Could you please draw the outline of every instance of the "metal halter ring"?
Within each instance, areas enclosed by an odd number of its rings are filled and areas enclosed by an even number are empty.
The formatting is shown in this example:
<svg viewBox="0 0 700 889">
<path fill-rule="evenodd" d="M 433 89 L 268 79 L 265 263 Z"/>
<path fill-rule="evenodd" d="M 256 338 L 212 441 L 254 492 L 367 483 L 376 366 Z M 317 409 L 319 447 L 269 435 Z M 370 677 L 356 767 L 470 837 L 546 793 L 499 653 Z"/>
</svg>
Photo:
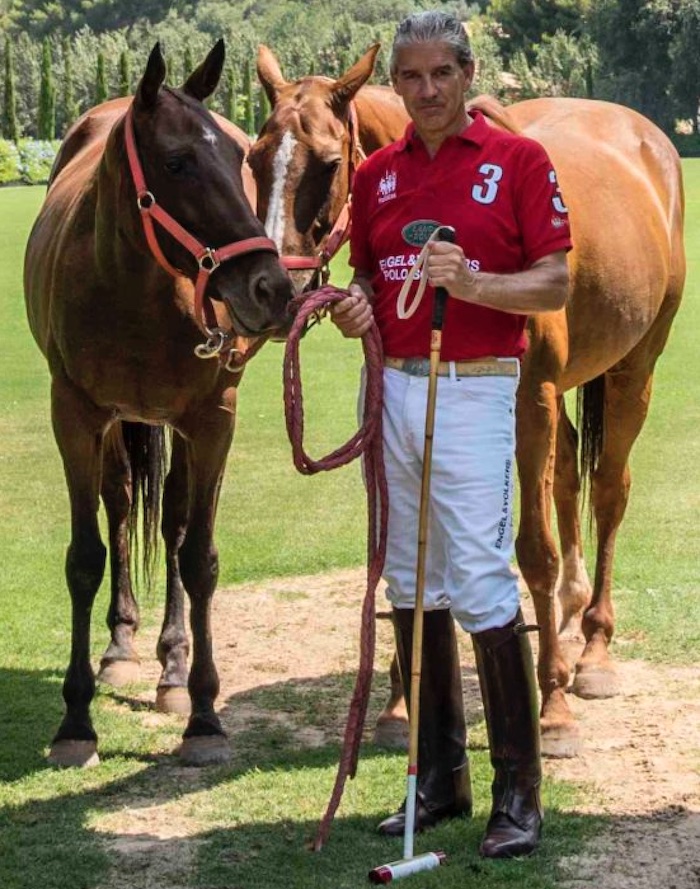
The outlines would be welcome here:
<svg viewBox="0 0 700 889">
<path fill-rule="evenodd" d="M 197 261 L 200 269 L 206 272 L 210 273 L 219 267 L 220 263 L 216 257 L 215 252 L 212 248 L 206 248 L 204 252 L 197 258 Z"/>
<path fill-rule="evenodd" d="M 234 354 L 240 354 L 240 350 L 232 348 L 229 353 L 228 357 L 224 366 L 226 370 L 233 374 L 241 374 L 244 369 L 244 365 L 242 365 L 237 367 L 230 364 Z"/>
<path fill-rule="evenodd" d="M 208 337 L 206 342 L 197 345 L 194 349 L 194 354 L 201 359 L 209 359 L 217 357 L 222 351 L 227 339 L 226 334 L 220 327 L 213 330 L 207 330 Z"/>
<path fill-rule="evenodd" d="M 156 199 L 152 192 L 147 191 L 137 196 L 137 206 L 140 211 L 146 211 L 152 208 L 156 203 Z"/>
</svg>

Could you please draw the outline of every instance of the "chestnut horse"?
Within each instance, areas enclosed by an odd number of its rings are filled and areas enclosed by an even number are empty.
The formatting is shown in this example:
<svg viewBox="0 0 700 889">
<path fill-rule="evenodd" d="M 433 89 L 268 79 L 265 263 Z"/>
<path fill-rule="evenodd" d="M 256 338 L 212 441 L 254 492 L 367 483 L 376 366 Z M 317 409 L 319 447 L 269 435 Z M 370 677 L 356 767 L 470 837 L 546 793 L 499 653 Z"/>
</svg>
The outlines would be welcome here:
<svg viewBox="0 0 700 889">
<path fill-rule="evenodd" d="M 682 295 L 685 272 L 683 240 L 683 192 L 679 159 L 669 140 L 650 122 L 632 110 L 609 103 L 576 99 L 536 99 L 505 108 L 482 96 L 470 104 L 486 113 L 492 122 L 540 141 L 552 158 L 570 214 L 574 245 L 569 257 L 571 288 L 566 309 L 532 317 L 517 404 L 517 454 L 521 499 L 516 551 L 521 573 L 532 595 L 539 626 L 538 678 L 542 696 L 541 721 L 543 751 L 551 756 L 573 756 L 580 746 L 579 732 L 566 700 L 570 671 L 563 644 L 576 646 L 574 692 L 586 698 L 608 698 L 619 690 L 608 648 L 614 629 L 611 590 L 615 537 L 626 508 L 630 485 L 628 456 L 647 414 L 655 363 L 663 349 Z M 338 81 L 316 76 L 287 84 L 273 55 L 265 46 L 258 53 L 258 75 L 272 103 L 272 111 L 248 157 L 258 186 L 258 214 L 283 255 L 318 254 L 349 191 L 354 115 L 361 145 L 367 152 L 403 134 L 407 118 L 390 98 L 389 88 L 363 86 L 371 75 L 377 50 L 375 45 Z M 579 517 L 579 479 L 576 431 L 566 416 L 564 392 L 579 390 L 582 467 L 590 481 L 590 497 L 597 538 L 595 578 L 591 586 L 584 566 Z M 392 696 L 377 729 L 403 717 L 394 667 Z M 552 497 L 557 511 L 561 558 L 552 536 Z"/>
<path fill-rule="evenodd" d="M 183 584 L 190 599 L 193 654 L 188 684 L 192 708 L 182 744 L 182 757 L 193 762 L 220 761 L 228 756 L 228 745 L 214 706 L 219 682 L 212 655 L 210 609 L 219 566 L 213 536 L 218 494 L 233 433 L 237 388 L 245 362 L 269 336 L 287 331 L 292 286 L 246 197 L 242 177 L 243 150 L 233 132 L 210 114 L 203 103 L 217 86 L 225 60 L 221 40 L 179 90 L 164 86 L 165 62 L 156 44 L 133 100 L 116 100 L 87 113 L 71 128 L 54 167 L 46 199 L 32 230 L 25 257 L 25 290 L 30 328 L 50 367 L 53 428 L 64 466 L 71 508 L 71 537 L 66 560 L 66 576 L 72 604 L 72 652 L 62 691 L 67 710 L 51 746 L 50 760 L 60 765 L 87 764 L 97 761 L 97 738 L 89 713 L 96 683 L 90 663 L 90 613 L 105 570 L 106 553 L 97 524 L 100 494 L 107 512 L 112 574 L 111 661 L 127 660 L 138 616 L 129 601 L 127 516 L 134 491 L 134 440 L 151 468 L 161 461 L 162 436 L 124 434 L 129 430 L 168 426 L 174 431 L 171 469 L 163 493 L 163 531 L 167 546 L 169 594 Z M 177 643 L 163 633 L 159 644 L 162 651 Z M 179 624 L 167 616 L 164 630 Z"/>
</svg>

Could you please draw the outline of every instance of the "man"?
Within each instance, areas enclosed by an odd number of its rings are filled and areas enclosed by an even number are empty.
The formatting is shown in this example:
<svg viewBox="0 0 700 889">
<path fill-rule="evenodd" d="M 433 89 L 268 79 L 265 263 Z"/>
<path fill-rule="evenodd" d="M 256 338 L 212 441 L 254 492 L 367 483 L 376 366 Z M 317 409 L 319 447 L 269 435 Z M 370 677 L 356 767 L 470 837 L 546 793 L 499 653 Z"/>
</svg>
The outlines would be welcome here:
<svg viewBox="0 0 700 889">
<path fill-rule="evenodd" d="M 345 337 L 360 337 L 376 321 L 385 351 L 384 449 L 390 501 L 385 581 L 393 615 L 398 656 L 409 710 L 410 666 L 415 595 L 415 569 L 433 290 L 429 287 L 415 313 L 404 313 L 398 295 L 404 280 L 415 277 L 415 261 L 429 233 L 442 224 L 456 228 L 456 244 L 436 240 L 428 244 L 426 264 L 429 285 L 447 289 L 433 449 L 429 534 L 426 564 L 424 642 L 421 687 L 416 830 L 423 830 L 445 818 L 472 814 L 460 672 L 453 617 L 472 636 L 494 770 L 492 811 L 480 850 L 485 857 L 512 857 L 532 853 L 541 833 L 539 722 L 532 656 L 520 607 L 516 578 L 511 568 L 514 411 L 520 358 L 526 347 L 525 325 L 528 314 L 562 309 L 568 290 L 566 251 L 571 247 L 567 214 L 545 149 L 533 141 L 492 127 L 480 113 L 466 113 L 463 97 L 474 77 L 474 63 L 464 27 L 452 15 L 429 11 L 408 17 L 397 29 L 391 56 L 391 79 L 412 120 L 403 139 L 374 153 L 358 170 L 353 189 L 353 221 L 350 261 L 355 270 L 348 297 L 336 304 L 331 316 Z M 378 827 L 390 836 L 404 833 L 404 806 Z"/>
</svg>

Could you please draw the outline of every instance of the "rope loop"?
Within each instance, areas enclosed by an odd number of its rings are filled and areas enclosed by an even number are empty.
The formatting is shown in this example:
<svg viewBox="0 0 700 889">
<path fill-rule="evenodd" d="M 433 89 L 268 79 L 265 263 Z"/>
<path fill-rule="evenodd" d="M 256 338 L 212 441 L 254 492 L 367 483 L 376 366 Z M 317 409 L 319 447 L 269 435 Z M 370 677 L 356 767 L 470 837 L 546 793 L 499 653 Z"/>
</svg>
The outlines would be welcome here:
<svg viewBox="0 0 700 889">
<path fill-rule="evenodd" d="M 336 780 L 326 811 L 319 825 L 312 849 L 319 851 L 328 837 L 332 821 L 341 800 L 346 780 L 355 776 L 361 739 L 369 700 L 375 649 L 375 595 L 384 565 L 388 511 L 388 494 L 384 468 L 382 438 L 383 354 L 379 333 L 374 323 L 362 339 L 366 371 L 366 386 L 362 424 L 348 442 L 321 459 L 312 459 L 304 449 L 303 396 L 299 356 L 299 344 L 308 326 L 307 321 L 346 297 L 349 292 L 327 285 L 293 300 L 292 308 L 296 315 L 286 342 L 284 362 L 284 401 L 287 432 L 292 448 L 294 464 L 298 471 L 308 475 L 330 470 L 346 464 L 359 456 L 363 458 L 368 509 L 367 558 L 367 587 L 362 607 L 359 669 L 349 710 Z"/>
</svg>

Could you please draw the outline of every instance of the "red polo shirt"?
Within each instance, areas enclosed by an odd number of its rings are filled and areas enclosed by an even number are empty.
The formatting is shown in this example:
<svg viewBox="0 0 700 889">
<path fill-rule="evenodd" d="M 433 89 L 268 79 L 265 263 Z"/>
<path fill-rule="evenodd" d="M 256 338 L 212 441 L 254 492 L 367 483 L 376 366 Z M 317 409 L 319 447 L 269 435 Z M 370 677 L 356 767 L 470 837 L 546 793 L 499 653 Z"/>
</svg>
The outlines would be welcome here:
<svg viewBox="0 0 700 889">
<path fill-rule="evenodd" d="M 427 287 L 421 305 L 410 319 L 398 319 L 397 300 L 403 281 L 408 277 L 426 238 L 438 224 L 454 226 L 457 240 L 474 272 L 509 273 L 525 270 L 542 257 L 571 247 L 567 210 L 560 195 L 552 164 L 542 146 L 534 140 L 493 128 L 478 111 L 469 127 L 445 140 L 432 160 L 410 124 L 403 139 L 372 154 L 358 169 L 353 186 L 353 218 L 350 263 L 356 270 L 370 275 L 375 294 L 374 311 L 386 354 L 395 357 L 428 357 L 434 289 Z M 444 361 L 493 356 L 520 356 L 527 346 L 524 330 L 527 317 L 450 299 L 446 311 L 441 354 Z"/>
</svg>

